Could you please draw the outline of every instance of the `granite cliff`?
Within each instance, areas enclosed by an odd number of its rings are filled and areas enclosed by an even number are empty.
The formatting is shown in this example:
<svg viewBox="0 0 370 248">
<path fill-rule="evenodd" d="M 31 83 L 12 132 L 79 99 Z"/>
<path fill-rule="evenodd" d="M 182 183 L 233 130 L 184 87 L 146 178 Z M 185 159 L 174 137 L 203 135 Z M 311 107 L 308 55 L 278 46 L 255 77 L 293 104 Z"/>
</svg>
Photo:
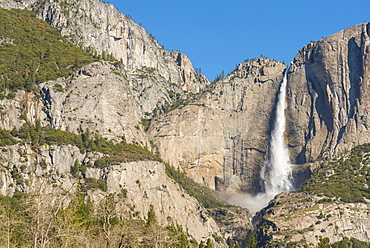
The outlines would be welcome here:
<svg viewBox="0 0 370 248">
<path fill-rule="evenodd" d="M 163 159 L 185 170 L 189 176 L 213 189 L 234 192 L 239 190 L 254 191 L 258 190 L 259 184 L 259 172 L 264 160 L 269 139 L 269 135 L 277 93 L 286 67 L 283 63 L 268 59 L 260 58 L 241 64 L 227 76 L 211 85 L 188 104 L 165 115 L 160 116 L 153 121 L 148 131 Z"/>
<path fill-rule="evenodd" d="M 84 152 L 75 146 L 48 145 L 35 148 L 34 142 L 11 146 L 3 145 L 1 155 L 1 178 L 0 182 L 1 194 L 12 196 L 17 190 L 30 195 L 60 195 L 77 193 L 86 180 L 105 181 L 105 190 L 93 185 L 86 193 L 96 205 L 110 194 L 119 195 L 122 189 L 126 190 L 125 204 L 116 206 L 123 211 L 129 211 L 141 218 L 145 218 L 150 206 L 154 207 L 158 222 L 161 226 L 180 225 L 198 242 L 219 237 L 218 242 L 213 241 L 215 246 L 224 247 L 226 238 L 234 239 L 238 242 L 244 239 L 248 230 L 252 228 L 247 210 L 238 208 L 228 210 L 219 223 L 213 219 L 219 217 L 217 210 L 213 210 L 214 217 L 195 199 L 189 195 L 165 173 L 165 164 L 154 161 L 114 162 L 110 167 L 98 168 L 94 165 L 96 160 L 110 155 L 97 152 Z M 25 125 L 35 125 L 39 122 L 44 126 L 50 125 L 54 128 L 64 130 L 78 134 L 83 130 L 90 132 L 91 136 L 100 135 L 115 142 L 127 142 L 149 147 L 150 145 L 141 123 L 138 103 L 130 89 L 130 85 L 123 75 L 123 69 L 111 62 L 103 61 L 84 66 L 69 77 L 47 82 L 40 84 L 40 96 L 31 92 L 17 91 L 14 98 L 0 100 L 2 128 L 6 130 L 22 129 Z M 72 174 L 76 159 L 86 167 L 82 181 Z M 230 223 L 224 226 L 223 222 Z"/>
<path fill-rule="evenodd" d="M 350 149 L 359 144 L 365 143 L 370 141 L 368 133 L 369 121 L 367 115 L 369 100 L 368 88 L 369 80 L 369 23 L 364 23 L 343 30 L 317 42 L 312 42 L 300 50 L 294 59 L 289 71 L 287 123 L 288 132 L 287 136 L 292 162 L 301 164 L 312 161 L 321 156 L 332 156 Z"/>
<path fill-rule="evenodd" d="M 274 247 L 305 247 L 316 247 L 325 238 L 329 238 L 329 243 L 334 243 L 342 240 L 346 237 L 355 238 L 362 241 L 369 242 L 369 231 L 368 205 L 364 203 L 350 203 L 338 202 L 328 203 L 324 201 L 319 201 L 323 198 L 306 194 L 290 193 L 284 193 L 275 198 L 265 210 L 258 214 L 263 217 L 259 221 L 257 228 L 257 234 L 260 235 L 259 240 L 264 240 L 261 243 L 262 247 L 268 244 Z"/>
</svg>

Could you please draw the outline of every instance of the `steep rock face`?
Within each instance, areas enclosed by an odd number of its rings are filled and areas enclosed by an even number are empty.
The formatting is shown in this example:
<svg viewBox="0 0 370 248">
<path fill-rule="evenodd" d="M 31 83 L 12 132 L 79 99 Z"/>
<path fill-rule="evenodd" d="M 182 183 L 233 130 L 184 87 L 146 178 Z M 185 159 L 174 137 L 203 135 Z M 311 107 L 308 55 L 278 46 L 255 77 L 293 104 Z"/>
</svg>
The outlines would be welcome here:
<svg viewBox="0 0 370 248">
<path fill-rule="evenodd" d="M 288 139 L 292 161 L 298 163 L 303 163 L 311 161 L 323 155 L 331 155 L 350 149 L 358 144 L 369 142 L 370 138 L 368 133 L 369 123 L 368 113 L 369 97 L 369 65 L 370 27 L 368 23 L 363 23 L 341 31 L 317 42 L 306 45 L 295 57 L 289 71 L 288 90 L 288 119 L 287 123 Z"/>
<path fill-rule="evenodd" d="M 258 233 L 266 239 L 267 238 L 269 244 L 281 247 L 285 247 L 285 245 L 290 243 L 295 246 L 307 244 L 310 247 L 317 247 L 321 237 L 329 237 L 331 243 L 341 241 L 343 237 L 352 237 L 362 241 L 370 242 L 370 223 L 368 205 L 364 203 L 350 203 L 336 202 L 332 203 L 323 201 L 319 202 L 322 198 L 315 195 L 310 195 L 302 193 L 282 193 L 271 202 L 268 207 L 262 210 L 258 215 L 260 222 L 257 227 Z M 265 229 L 261 226 L 266 224 L 270 227 Z"/>
<path fill-rule="evenodd" d="M 13 99 L 6 99 L 0 100 L 1 107 L 0 114 L 0 119 L 1 127 L 10 130 L 14 128 L 20 128 L 27 120 L 35 125 L 36 120 L 41 120 L 43 125 L 50 124 L 56 128 L 77 133 L 80 129 L 84 130 L 88 129 L 92 132 L 96 132 L 107 138 L 119 141 L 123 139 L 130 143 L 137 142 L 145 145 L 149 142 L 140 123 L 143 110 L 138 103 L 138 97 L 135 97 L 130 87 L 130 84 L 120 72 L 118 68 L 107 62 L 89 64 L 76 72 L 70 77 L 47 82 L 40 85 L 40 96 L 22 91 L 18 91 Z M 154 87 L 150 90 L 158 90 L 158 88 Z M 142 101 L 144 105 L 147 101 Z"/>
<path fill-rule="evenodd" d="M 154 143 L 164 160 L 185 170 L 189 176 L 211 188 L 233 192 L 241 189 L 251 191 L 259 186 L 259 174 L 260 168 L 263 164 L 267 146 L 272 115 L 276 99 L 277 92 L 281 83 L 285 67 L 283 63 L 267 59 L 254 59 L 253 61 L 239 65 L 236 70 L 223 79 L 213 84 L 193 101 L 183 108 L 177 109 L 162 117 L 157 118 L 151 126 L 149 132 Z"/>
<path fill-rule="evenodd" d="M 252 228 L 251 222 L 249 220 L 249 213 L 247 209 L 243 209 L 239 207 L 229 208 L 222 208 L 218 211 L 225 211 L 224 218 L 219 217 L 223 215 L 215 213 L 218 209 L 214 209 L 209 212 L 200 206 L 198 202 L 183 191 L 182 188 L 166 175 L 163 163 L 155 162 L 133 162 L 110 167 L 107 176 L 108 193 L 118 192 L 123 188 L 129 189 L 127 203 L 132 206 L 136 206 L 143 216 L 148 212 L 150 205 L 153 205 L 156 210 L 157 218 L 160 225 L 165 226 L 173 224 L 179 224 L 193 236 L 198 241 L 202 240 L 206 243 L 207 237 L 212 236 L 226 239 L 229 237 L 239 241 L 244 240 L 247 234 Z M 216 247 L 224 247 L 224 241 L 215 243 Z"/>
<path fill-rule="evenodd" d="M 76 159 L 82 162 L 85 156 L 79 152 L 79 148 L 72 146 L 41 146 L 37 154 L 30 145 L 25 144 L 3 147 L 2 146 L 0 168 L 1 179 L 0 186 L 0 193 L 4 195 L 12 195 L 16 189 L 29 194 L 47 193 L 52 193 L 56 194 L 64 191 L 75 192 L 76 188 L 76 183 L 70 174 L 71 168 Z M 54 188 L 53 184 L 59 186 Z M 39 164 L 43 161 L 42 166 Z M 14 174 L 16 170 L 17 176 Z"/>
<path fill-rule="evenodd" d="M 0 1 L 0 7 L 7 9 L 14 9 L 12 8 L 21 9 L 29 8 L 38 0 L 27 0 L 21 1 L 7 0 L 4 0 Z"/>
<path fill-rule="evenodd" d="M 150 205 L 153 205 L 160 225 L 165 226 L 176 223 L 182 226 L 198 241 L 212 234 L 221 236 L 220 230 L 216 222 L 207 215 L 207 211 L 200 206 L 198 202 L 183 191 L 178 184 L 174 183 L 171 179 L 167 177 L 163 164 L 158 162 L 133 162 L 110 167 L 107 176 L 108 193 L 120 192 L 121 187 L 128 189 L 128 203 L 135 207 L 140 211 L 143 217 L 149 211 Z"/>
<path fill-rule="evenodd" d="M 13 99 L 4 99 L 0 100 L 1 107 L 0 114 L 0 123 L 1 127 L 5 129 L 10 130 L 14 128 L 20 128 L 25 122 L 26 124 L 25 118 L 27 118 L 31 123 L 35 123 L 35 119 L 43 119 L 47 116 L 41 111 L 40 111 L 43 104 L 33 93 L 27 93 L 23 91 L 18 91 Z"/>
<path fill-rule="evenodd" d="M 43 95 L 44 111 L 48 116 L 53 127 L 74 132 L 81 128 L 84 130 L 88 129 L 92 132 L 97 132 L 104 137 L 119 140 L 124 136 L 127 142 L 131 143 L 135 141 L 143 144 L 147 143 L 146 135 L 140 126 L 141 110 L 138 103 L 138 99 L 134 95 L 131 89 L 129 81 L 123 76 L 125 72 L 109 63 L 97 62 L 83 67 L 67 79 L 60 79 L 54 82 L 47 82 L 41 85 Z M 54 85 L 60 85 L 59 89 Z"/>
</svg>

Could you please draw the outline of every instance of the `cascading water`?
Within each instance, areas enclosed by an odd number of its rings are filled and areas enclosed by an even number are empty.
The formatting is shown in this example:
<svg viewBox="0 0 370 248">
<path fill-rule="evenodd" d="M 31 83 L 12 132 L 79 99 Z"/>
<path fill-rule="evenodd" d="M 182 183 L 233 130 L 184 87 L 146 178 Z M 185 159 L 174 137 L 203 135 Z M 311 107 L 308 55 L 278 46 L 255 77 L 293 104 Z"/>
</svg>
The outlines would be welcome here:
<svg viewBox="0 0 370 248">
<path fill-rule="evenodd" d="M 275 125 L 271 135 L 271 140 L 268 159 L 267 159 L 261 172 L 261 178 L 263 181 L 264 193 L 267 197 L 271 199 L 277 194 L 283 192 L 288 192 L 293 190 L 292 179 L 292 171 L 287 147 L 284 141 L 284 135 L 286 123 L 285 114 L 286 105 L 286 101 L 287 69 L 284 74 L 283 82 L 281 83 L 280 90 L 278 96 L 278 101 L 276 109 L 276 114 Z"/>
</svg>

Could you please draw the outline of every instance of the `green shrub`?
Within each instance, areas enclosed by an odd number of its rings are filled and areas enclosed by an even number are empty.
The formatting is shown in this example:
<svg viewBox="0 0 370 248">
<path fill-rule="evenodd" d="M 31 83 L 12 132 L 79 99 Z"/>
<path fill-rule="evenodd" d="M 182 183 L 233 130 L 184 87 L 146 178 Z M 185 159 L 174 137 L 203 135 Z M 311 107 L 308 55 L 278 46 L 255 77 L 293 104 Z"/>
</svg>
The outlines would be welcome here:
<svg viewBox="0 0 370 248">
<path fill-rule="evenodd" d="M 24 180 L 22 176 L 19 172 L 19 170 L 15 167 L 14 166 L 11 172 L 12 178 L 18 183 L 16 184 L 20 184 L 24 182 Z"/>
<path fill-rule="evenodd" d="M 13 145 L 18 143 L 16 139 L 14 139 L 14 138 L 10 131 L 0 128 L 0 146 L 6 146 Z"/>
<path fill-rule="evenodd" d="M 64 90 L 63 86 L 59 84 L 55 84 L 53 87 L 54 90 L 58 92 L 64 92 Z"/>
<path fill-rule="evenodd" d="M 105 180 L 101 179 L 89 178 L 85 178 L 85 186 L 83 186 L 82 190 L 85 191 L 89 190 L 90 189 L 99 189 L 105 192 L 107 191 L 107 182 Z"/>
<path fill-rule="evenodd" d="M 85 177 L 86 170 L 86 166 L 82 164 L 76 159 L 73 166 L 71 168 L 71 173 L 73 177 L 78 178 L 81 174 L 81 176 Z"/>
<path fill-rule="evenodd" d="M 71 144 L 76 146 L 82 149 L 82 141 L 80 136 L 70 132 L 57 129 L 53 128 L 49 125 L 44 127 L 41 127 L 39 122 L 36 123 L 36 125 L 33 125 L 28 122 L 23 124 L 20 130 L 14 129 L 9 133 L 13 136 L 19 138 L 28 143 L 30 143 L 35 146 L 46 144 L 51 145 L 64 145 Z"/>
<path fill-rule="evenodd" d="M 340 241 L 336 242 L 331 245 L 332 248 L 350 248 L 354 247 L 359 248 L 368 248 L 370 247 L 370 243 L 369 242 L 361 241 L 353 237 L 349 239 L 348 237 L 342 237 L 344 238 Z"/>
</svg>

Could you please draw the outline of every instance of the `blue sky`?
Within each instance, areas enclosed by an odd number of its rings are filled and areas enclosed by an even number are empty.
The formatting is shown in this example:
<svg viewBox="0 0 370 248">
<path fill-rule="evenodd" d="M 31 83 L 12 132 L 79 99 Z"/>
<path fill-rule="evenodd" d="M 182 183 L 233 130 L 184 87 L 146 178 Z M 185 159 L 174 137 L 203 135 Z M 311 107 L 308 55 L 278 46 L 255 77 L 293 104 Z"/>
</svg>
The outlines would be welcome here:
<svg viewBox="0 0 370 248">
<path fill-rule="evenodd" d="M 168 50 L 178 50 L 186 54 L 196 68 L 202 68 L 202 72 L 212 81 L 223 69 L 226 75 L 238 64 L 247 59 L 258 57 L 262 54 L 267 57 L 288 63 L 292 60 L 298 50 L 312 40 L 316 41 L 350 26 L 370 20 L 370 0 L 314 0 L 310 1 L 290 0 L 283 1 L 269 0 L 236 0 L 232 1 L 220 0 L 207 1 L 197 0 L 185 0 L 181 1 L 171 0 L 137 0 L 133 1 L 117 0 L 109 0 L 108 2 L 114 4 L 122 13 L 131 15 L 133 20 L 143 26 L 148 32 L 153 34 L 159 42 Z"/>
</svg>

